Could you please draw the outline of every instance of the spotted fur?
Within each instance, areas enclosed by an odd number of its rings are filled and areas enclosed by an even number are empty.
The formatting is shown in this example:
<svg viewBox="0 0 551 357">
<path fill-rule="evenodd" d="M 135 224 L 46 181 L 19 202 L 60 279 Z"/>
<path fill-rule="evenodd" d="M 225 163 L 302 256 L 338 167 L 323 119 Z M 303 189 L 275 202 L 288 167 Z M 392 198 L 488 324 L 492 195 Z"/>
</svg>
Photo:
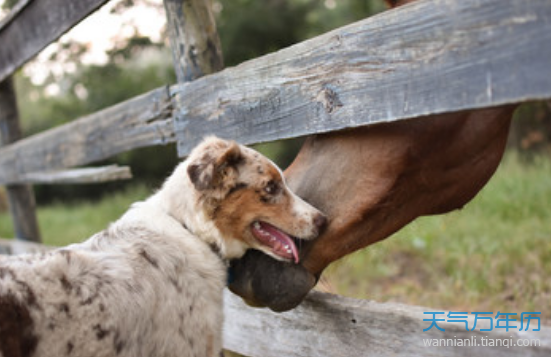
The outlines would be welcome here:
<svg viewBox="0 0 551 357">
<path fill-rule="evenodd" d="M 0 357 L 99 356 L 143 357 L 156 356 L 204 357 L 218 356 L 222 347 L 222 293 L 226 279 L 225 260 L 240 257 L 250 247 L 261 249 L 246 228 L 255 220 L 263 219 L 298 237 L 311 238 L 319 233 L 321 214 L 289 191 L 278 168 L 266 158 L 248 148 L 216 138 L 208 138 L 194 150 L 188 159 L 178 166 L 159 191 L 144 202 L 135 203 L 120 219 L 84 242 L 42 254 L 0 258 Z"/>
</svg>

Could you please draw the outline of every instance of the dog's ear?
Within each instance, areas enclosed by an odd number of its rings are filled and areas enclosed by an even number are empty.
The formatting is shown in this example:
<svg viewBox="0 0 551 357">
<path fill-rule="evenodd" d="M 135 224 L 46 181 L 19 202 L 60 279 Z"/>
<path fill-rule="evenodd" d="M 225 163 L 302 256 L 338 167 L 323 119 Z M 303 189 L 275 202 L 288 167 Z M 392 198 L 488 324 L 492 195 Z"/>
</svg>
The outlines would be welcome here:
<svg viewBox="0 0 551 357">
<path fill-rule="evenodd" d="M 204 152 L 202 156 L 189 164 L 187 172 L 191 181 L 197 190 L 218 189 L 218 188 L 231 187 L 233 182 L 237 177 L 237 167 L 244 159 L 243 153 L 237 143 L 217 139 L 208 143 L 201 148 Z"/>
</svg>

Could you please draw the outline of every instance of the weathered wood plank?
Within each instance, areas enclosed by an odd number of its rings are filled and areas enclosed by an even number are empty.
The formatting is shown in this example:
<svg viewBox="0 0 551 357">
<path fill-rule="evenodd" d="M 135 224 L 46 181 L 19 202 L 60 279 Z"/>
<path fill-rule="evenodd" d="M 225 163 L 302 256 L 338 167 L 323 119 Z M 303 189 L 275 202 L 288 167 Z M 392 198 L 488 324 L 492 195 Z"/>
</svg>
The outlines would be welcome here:
<svg viewBox="0 0 551 357">
<path fill-rule="evenodd" d="M 190 82 L 206 74 L 217 72 L 223 68 L 223 60 L 221 46 L 217 31 L 216 25 L 209 0 L 164 0 L 171 47 L 174 65 L 178 83 Z"/>
<path fill-rule="evenodd" d="M 551 67 L 547 64 L 551 55 L 551 3 L 544 0 L 500 0 L 474 1 L 431 0 L 418 2 L 340 29 L 306 42 L 190 83 L 172 87 L 171 91 L 179 96 L 176 126 L 178 132 L 180 153 L 185 154 L 203 135 L 213 133 L 249 144 L 373 123 L 417 117 L 428 114 L 489 106 L 535 99 L 551 98 Z M 174 141 L 174 135 L 170 120 L 170 97 L 162 88 L 144 96 L 88 118 L 47 132 L 0 150 L 0 183 L 15 183 L 26 173 L 80 166 L 133 148 Z M 100 118 L 98 130 L 93 123 Z"/>
<path fill-rule="evenodd" d="M 479 108 L 551 97 L 551 3 L 547 0 L 422 0 L 333 31 L 318 37 L 187 84 L 171 88 L 180 101 L 175 126 L 181 155 L 187 154 L 203 135 L 212 133 L 248 144 L 335 130 L 369 124 L 423 116 L 430 114 Z"/>
<path fill-rule="evenodd" d="M 76 1 L 64 0 L 37 0 L 35 1 L 25 1 L 21 6 L 17 6 L 13 11 L 13 15 L 8 14 L 8 19 L 2 22 L 0 29 L 0 82 L 47 46 L 107 1 L 108 0 L 80 0 Z"/>
<path fill-rule="evenodd" d="M 38 242 L 42 241 L 36 215 L 36 207 L 33 190 L 31 186 L 18 184 L 19 185 L 7 185 L 6 189 L 11 216 L 16 237 L 20 239 Z M 0 147 L 10 144 L 20 139 L 22 135 L 19 122 L 19 116 L 13 82 L 13 78 L 11 76 L 0 82 Z"/>
<path fill-rule="evenodd" d="M 26 6 L 34 0 L 20 0 L 10 9 L 9 13 L 4 16 L 0 21 L 0 31 L 20 13 Z"/>
<path fill-rule="evenodd" d="M 142 147 L 169 143 L 174 141 L 174 135 L 172 123 L 170 117 L 172 109 L 167 87 L 162 87 L 145 94 L 88 116 L 81 118 L 62 126 L 44 132 L 22 140 L 9 146 L 0 149 L 0 184 L 6 184 L 24 181 L 25 174 L 62 169 L 85 165 L 92 162 L 108 158 L 119 153 Z"/>
<path fill-rule="evenodd" d="M 119 180 L 131 179 L 132 176 L 130 168 L 125 166 L 121 167 L 114 165 L 109 166 L 88 168 L 84 168 L 68 170 L 60 170 L 49 172 L 44 172 L 30 173 L 22 175 L 21 181 L 25 183 L 42 184 L 83 184 L 98 183 Z"/>
<path fill-rule="evenodd" d="M 258 309 L 247 307 L 240 298 L 225 290 L 224 302 L 225 306 L 224 348 L 251 357 L 294 357 L 359 356 L 365 357 L 376 356 L 402 356 L 406 357 L 419 356 L 547 356 L 551 355 L 551 328 L 542 326 L 540 331 L 523 331 L 495 332 L 502 330 L 494 328 L 493 331 L 481 332 L 480 328 L 489 329 L 489 321 L 478 320 L 475 331 L 466 331 L 464 323 L 438 322 L 438 326 L 446 330 L 442 332 L 433 327 L 430 331 L 423 332 L 431 323 L 422 320 L 430 317 L 422 312 L 442 310 L 387 303 L 378 303 L 371 301 L 353 299 L 312 291 L 304 302 L 295 309 L 285 313 L 275 313 L 267 309 Z M 482 338 L 496 340 L 511 340 L 517 343 L 518 339 L 528 339 L 539 340 L 541 347 L 489 347 L 485 346 L 459 347 L 426 347 L 422 339 L 454 339 L 473 340 L 480 344 L 485 343 Z M 468 319 L 469 328 L 475 323 L 472 315 Z"/>
<path fill-rule="evenodd" d="M 30 185 L 20 184 L 15 185 L 7 185 L 6 190 L 8 201 L 9 209 L 16 238 L 27 241 L 38 242 L 42 241 L 36 213 L 36 204 L 33 190 Z"/>
<path fill-rule="evenodd" d="M 52 249 L 53 247 L 48 246 L 36 243 L 29 242 L 17 240 L 4 239 L 0 238 L 0 255 L 15 255 L 31 253 L 31 254 L 44 252 Z"/>
</svg>

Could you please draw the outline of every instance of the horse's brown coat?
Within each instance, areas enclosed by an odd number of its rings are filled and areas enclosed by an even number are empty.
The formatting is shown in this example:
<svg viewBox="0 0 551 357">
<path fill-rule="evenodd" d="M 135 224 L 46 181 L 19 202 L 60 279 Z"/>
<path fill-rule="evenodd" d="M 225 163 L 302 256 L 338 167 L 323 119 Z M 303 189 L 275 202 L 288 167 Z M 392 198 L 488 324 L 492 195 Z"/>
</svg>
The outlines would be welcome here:
<svg viewBox="0 0 551 357">
<path fill-rule="evenodd" d="M 300 303 L 325 268 L 332 262 L 350 253 L 386 238 L 419 216 L 445 213 L 460 208 L 472 199 L 493 175 L 501 159 L 505 146 L 514 106 L 501 107 L 444 114 L 309 137 L 293 163 L 285 172 L 290 187 L 300 196 L 327 214 L 330 223 L 324 234 L 303 246 L 300 266 L 292 266 L 271 261 L 266 257 L 255 253 L 248 253 L 241 261 L 234 263 L 235 280 L 230 288 L 251 304 L 269 307 L 277 311 L 289 309 Z M 392 5 L 402 5 L 412 0 L 388 1 Z"/>
</svg>

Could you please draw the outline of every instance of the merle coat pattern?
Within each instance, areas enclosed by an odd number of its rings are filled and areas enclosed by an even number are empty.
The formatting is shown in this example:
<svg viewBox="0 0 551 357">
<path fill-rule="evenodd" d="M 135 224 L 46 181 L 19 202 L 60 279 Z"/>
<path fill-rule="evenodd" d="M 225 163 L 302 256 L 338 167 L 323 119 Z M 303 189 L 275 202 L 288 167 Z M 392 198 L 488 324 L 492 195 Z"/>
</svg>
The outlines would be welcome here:
<svg viewBox="0 0 551 357">
<path fill-rule="evenodd" d="M 119 356 L 126 357 L 157 356 L 203 357 L 218 356 L 222 348 L 221 332 L 223 319 L 222 299 L 226 278 L 226 260 L 239 257 L 249 248 L 255 248 L 282 260 L 299 259 L 294 247 L 284 234 L 277 243 L 263 242 L 254 237 L 263 232 L 258 222 L 265 222 L 293 236 L 308 239 L 318 235 L 326 219 L 318 211 L 294 195 L 286 186 L 280 170 L 267 159 L 252 150 L 214 137 L 207 139 L 194 150 L 188 159 L 178 166 L 159 191 L 145 201 L 136 203 L 117 221 L 82 243 L 36 255 L 0 257 L 0 357 L 60 357 L 65 356 L 86 357 Z"/>
</svg>

